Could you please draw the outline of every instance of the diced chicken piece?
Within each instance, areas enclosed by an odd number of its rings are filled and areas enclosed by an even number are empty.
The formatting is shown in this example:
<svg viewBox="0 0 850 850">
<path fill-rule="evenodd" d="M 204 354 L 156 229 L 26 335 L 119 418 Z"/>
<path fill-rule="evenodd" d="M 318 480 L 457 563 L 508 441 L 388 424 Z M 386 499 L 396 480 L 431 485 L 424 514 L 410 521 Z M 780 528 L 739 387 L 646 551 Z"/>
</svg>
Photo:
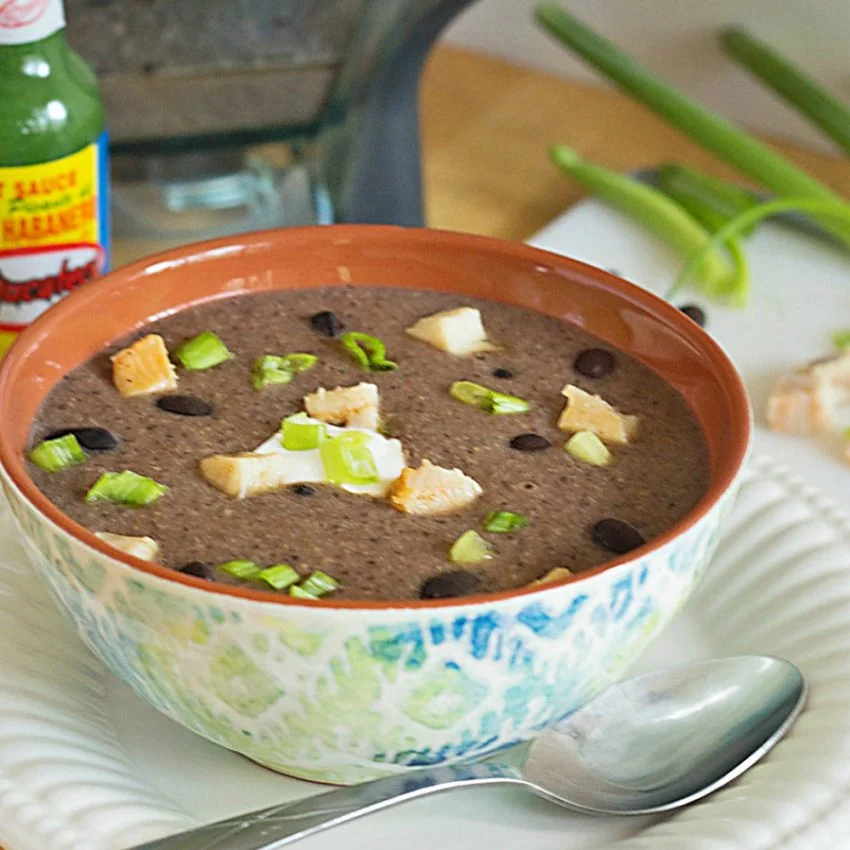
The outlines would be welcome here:
<svg viewBox="0 0 850 850">
<path fill-rule="evenodd" d="M 529 586 L 535 586 L 564 580 L 572 576 L 573 574 L 569 569 L 561 567 L 557 567 L 550 570 L 540 578 L 532 582 Z"/>
<path fill-rule="evenodd" d="M 589 431 L 595 434 L 602 440 L 609 443 L 627 444 L 637 436 L 639 421 L 638 417 L 620 413 L 600 397 L 588 393 L 573 385 L 567 385 L 561 392 L 568 400 L 557 424 L 559 429 L 572 433 L 583 431 Z"/>
<path fill-rule="evenodd" d="M 243 453 L 234 455 L 215 455 L 202 459 L 200 463 L 201 474 L 212 485 L 226 494 L 239 499 L 254 495 L 279 489 L 295 482 L 292 478 L 292 465 L 288 457 L 278 454 Z"/>
<path fill-rule="evenodd" d="M 129 397 L 172 390 L 177 387 L 177 377 L 174 367 L 170 361 L 165 343 L 161 336 L 151 333 L 112 356 L 114 385 L 123 396 Z"/>
<path fill-rule="evenodd" d="M 428 460 L 424 460 L 418 469 L 406 468 L 390 488 L 389 499 L 393 507 L 402 512 L 419 515 L 443 514 L 458 511 L 472 504 L 483 492 L 481 486 L 473 479 L 458 469 L 447 469 L 433 465 Z"/>
<path fill-rule="evenodd" d="M 769 396 L 766 415 L 768 427 L 775 431 L 796 434 L 812 434 L 831 430 L 834 426 L 835 410 L 850 399 L 850 351 L 835 357 L 813 363 L 795 372 L 781 376 Z"/>
<path fill-rule="evenodd" d="M 140 537 L 128 536 L 106 532 L 96 532 L 95 536 L 111 546 L 127 554 L 142 560 L 152 561 L 156 559 L 159 551 L 159 544 L 153 539 L 146 536 Z"/>
<path fill-rule="evenodd" d="M 314 418 L 332 425 L 353 427 L 377 431 L 379 424 L 379 395 L 377 385 L 369 383 L 361 383 L 350 387 L 338 387 L 332 390 L 321 388 L 315 392 L 304 397 L 304 403 L 307 413 Z"/>
<path fill-rule="evenodd" d="M 825 406 L 822 393 L 818 388 L 817 382 L 812 374 L 803 372 L 784 375 L 778 380 L 768 399 L 766 417 L 768 426 L 771 430 L 793 434 L 810 434 L 822 431 L 829 427 L 830 418 Z"/>
<path fill-rule="evenodd" d="M 420 320 L 405 330 L 408 334 L 441 350 L 454 355 L 464 355 L 476 352 L 497 350 L 498 347 L 488 341 L 480 311 L 469 307 L 461 307 L 431 315 Z"/>
<path fill-rule="evenodd" d="M 845 440 L 843 454 L 845 462 L 850 463 L 850 438 Z"/>
<path fill-rule="evenodd" d="M 846 393 L 850 392 L 850 348 L 835 356 L 816 361 L 807 367 L 815 374 L 816 378 L 836 390 Z"/>
</svg>

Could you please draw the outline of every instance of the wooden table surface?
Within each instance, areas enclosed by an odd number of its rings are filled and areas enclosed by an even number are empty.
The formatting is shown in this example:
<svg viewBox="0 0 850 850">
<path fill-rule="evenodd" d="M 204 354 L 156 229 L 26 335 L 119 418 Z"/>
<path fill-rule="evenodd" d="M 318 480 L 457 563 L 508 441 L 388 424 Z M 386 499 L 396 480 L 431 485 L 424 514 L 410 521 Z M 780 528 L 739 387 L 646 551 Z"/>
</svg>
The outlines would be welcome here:
<svg viewBox="0 0 850 850">
<path fill-rule="evenodd" d="M 583 196 L 582 188 L 562 177 L 546 157 L 549 146 L 562 141 L 608 167 L 625 170 L 672 161 L 688 163 L 727 178 L 743 178 L 625 96 L 606 88 L 576 84 L 555 76 L 517 67 L 479 54 L 448 47 L 438 47 L 430 58 L 422 84 L 422 129 L 427 218 L 430 226 L 521 240 L 526 239 Z M 818 177 L 850 197 L 850 160 L 808 152 L 785 143 L 776 147 Z M 116 266 L 164 248 L 168 242 L 115 242 L 113 259 Z"/>
<path fill-rule="evenodd" d="M 432 226 L 521 240 L 527 238 L 583 196 L 582 188 L 562 177 L 548 161 L 547 150 L 553 143 L 565 143 L 600 163 L 622 171 L 669 161 L 688 163 L 727 178 L 743 179 L 739 173 L 718 163 L 715 158 L 628 97 L 611 90 L 568 82 L 558 77 L 524 69 L 469 52 L 443 47 L 433 53 L 422 86 L 424 154 L 428 220 Z M 781 152 L 850 198 L 850 160 L 804 151 L 788 144 L 775 145 Z"/>
</svg>

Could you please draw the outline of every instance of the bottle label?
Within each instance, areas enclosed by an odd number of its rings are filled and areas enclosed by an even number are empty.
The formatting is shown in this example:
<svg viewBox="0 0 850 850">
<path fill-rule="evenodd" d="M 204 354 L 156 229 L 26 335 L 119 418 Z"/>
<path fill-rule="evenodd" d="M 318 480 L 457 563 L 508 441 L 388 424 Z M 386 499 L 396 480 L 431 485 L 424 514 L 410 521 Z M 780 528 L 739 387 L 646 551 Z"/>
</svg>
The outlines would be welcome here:
<svg viewBox="0 0 850 850">
<path fill-rule="evenodd" d="M 56 301 L 105 271 L 108 265 L 108 143 L 105 131 L 96 142 L 67 157 L 42 164 L 0 168 L 0 355 L 16 334 Z"/>
<path fill-rule="evenodd" d="M 0 45 L 24 44 L 38 41 L 63 28 L 65 24 L 63 4 L 62 0 L 0 0 Z"/>
</svg>

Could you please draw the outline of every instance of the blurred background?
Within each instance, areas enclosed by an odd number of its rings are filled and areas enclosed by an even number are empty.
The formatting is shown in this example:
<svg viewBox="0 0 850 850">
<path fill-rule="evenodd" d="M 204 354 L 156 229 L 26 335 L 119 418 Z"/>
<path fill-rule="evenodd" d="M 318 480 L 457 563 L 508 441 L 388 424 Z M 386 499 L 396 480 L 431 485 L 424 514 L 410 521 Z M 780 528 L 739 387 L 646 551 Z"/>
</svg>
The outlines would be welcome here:
<svg viewBox="0 0 850 850">
<path fill-rule="evenodd" d="M 823 151 L 835 150 L 808 122 L 776 100 L 770 93 L 724 56 L 717 43 L 716 32 L 725 25 L 745 25 L 787 56 L 791 56 L 813 76 L 837 93 L 850 96 L 850 65 L 845 36 L 850 29 L 850 3 L 845 0 L 708 0 L 704 2 L 661 0 L 566 0 L 564 6 L 686 92 L 752 128 Z M 570 78 L 601 86 L 600 77 L 546 35 L 532 20 L 536 0 L 480 0 L 458 18 L 445 35 L 448 42 Z"/>
<path fill-rule="evenodd" d="M 114 237 L 118 262 L 173 244 L 258 228 L 336 221 L 390 221 L 411 226 L 422 223 L 525 239 L 578 197 L 545 163 L 547 145 L 564 140 L 618 169 L 655 165 L 669 153 L 729 177 L 729 169 L 696 150 L 630 100 L 612 93 L 600 76 L 545 34 L 532 18 L 532 0 L 67 0 L 68 38 L 97 73 L 104 96 L 111 139 Z M 715 0 L 701 4 L 667 0 L 570 0 L 564 6 L 688 93 L 752 129 L 797 148 L 805 164 L 817 173 L 821 163 L 806 152 L 832 157 L 834 146 L 720 51 L 716 35 L 723 25 L 744 23 L 840 95 L 850 93 L 850 65 L 846 61 L 845 37 L 850 28 L 848 0 Z"/>
</svg>

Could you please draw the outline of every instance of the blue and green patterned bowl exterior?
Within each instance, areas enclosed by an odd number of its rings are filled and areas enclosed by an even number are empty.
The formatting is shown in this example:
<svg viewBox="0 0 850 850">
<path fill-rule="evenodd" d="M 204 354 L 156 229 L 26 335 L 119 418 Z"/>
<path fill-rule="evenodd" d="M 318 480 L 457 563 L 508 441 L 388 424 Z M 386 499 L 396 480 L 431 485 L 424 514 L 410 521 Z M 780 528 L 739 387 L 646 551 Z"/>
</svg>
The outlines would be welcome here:
<svg viewBox="0 0 850 850">
<path fill-rule="evenodd" d="M 530 738 L 586 702 L 625 670 L 673 618 L 688 597 L 716 548 L 720 527 L 734 495 L 731 489 L 699 522 L 660 549 L 580 581 L 506 599 L 423 608 L 331 609 L 319 605 L 266 603 L 175 583 L 134 569 L 89 547 L 55 525 L 26 500 L 3 473 L 5 490 L 34 565 L 86 644 L 122 681 L 166 715 L 208 739 L 281 772 L 311 780 L 350 784 L 412 767 L 482 757 Z"/>
</svg>

